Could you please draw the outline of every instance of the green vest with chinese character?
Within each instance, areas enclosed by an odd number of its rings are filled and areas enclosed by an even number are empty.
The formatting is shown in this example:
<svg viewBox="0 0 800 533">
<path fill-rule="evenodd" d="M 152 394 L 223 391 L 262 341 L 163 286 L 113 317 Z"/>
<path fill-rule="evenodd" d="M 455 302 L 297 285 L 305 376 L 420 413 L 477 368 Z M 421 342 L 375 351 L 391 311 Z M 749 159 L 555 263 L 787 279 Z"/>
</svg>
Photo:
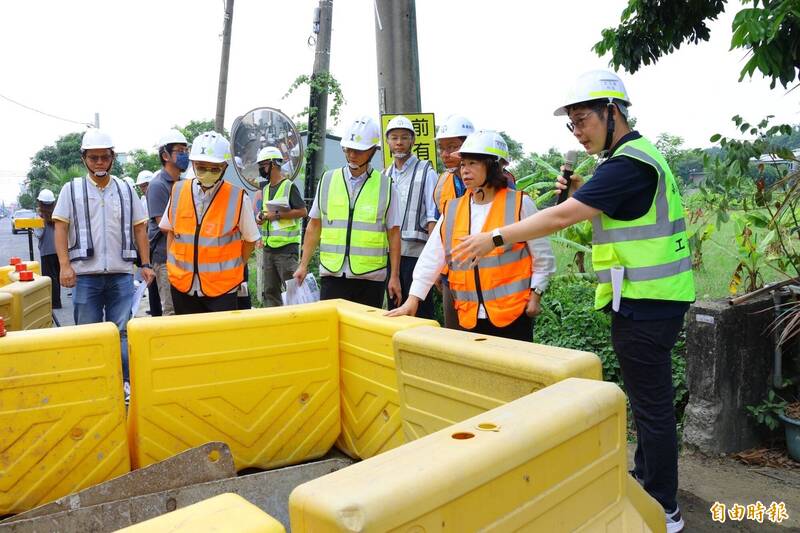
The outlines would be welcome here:
<svg viewBox="0 0 800 533">
<path fill-rule="evenodd" d="M 364 275 L 387 267 L 388 241 L 385 224 L 391 193 L 391 179 L 373 169 L 352 202 L 342 168 L 324 173 L 320 184 L 318 203 L 321 213 L 320 264 L 333 273 L 339 272 L 344 265 L 345 257 L 349 258 L 350 271 L 355 275 Z"/>
<path fill-rule="evenodd" d="M 301 219 L 280 219 L 267 222 L 261 226 L 262 241 L 264 245 L 270 248 L 278 248 L 290 244 L 300 244 L 301 240 Z M 279 200 L 284 199 L 288 205 L 292 185 L 292 181 L 288 179 L 284 179 L 279 185 L 272 200 Z M 269 199 L 269 183 L 264 187 L 262 196 L 263 211 L 267 212 L 266 203 Z"/>
<path fill-rule="evenodd" d="M 595 308 L 600 309 L 612 301 L 611 267 L 624 266 L 624 278 L 622 282 L 622 297 L 632 299 L 652 299 L 685 302 L 695 301 L 695 294 L 691 258 L 681 197 L 673 175 L 664 157 L 647 139 L 640 138 L 626 143 L 617 148 L 612 157 L 626 157 L 648 164 L 654 168 L 658 177 L 656 193 L 649 210 L 642 217 L 628 221 L 614 219 L 602 213 L 592 219 L 593 231 L 592 263 L 599 280 L 595 298 Z"/>
</svg>

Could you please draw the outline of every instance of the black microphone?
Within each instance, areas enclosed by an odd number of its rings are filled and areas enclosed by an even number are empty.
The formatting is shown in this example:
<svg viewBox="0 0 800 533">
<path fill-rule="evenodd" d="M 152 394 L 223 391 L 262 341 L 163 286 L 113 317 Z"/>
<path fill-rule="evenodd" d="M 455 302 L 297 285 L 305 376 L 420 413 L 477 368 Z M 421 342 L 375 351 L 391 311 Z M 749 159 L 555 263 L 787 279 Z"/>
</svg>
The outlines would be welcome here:
<svg viewBox="0 0 800 533">
<path fill-rule="evenodd" d="M 571 177 L 573 174 L 573 170 L 577 160 L 577 151 L 571 150 L 566 153 L 564 167 L 562 176 L 566 181 L 567 188 L 565 190 L 561 190 L 557 200 L 556 205 L 563 203 L 569 196 L 569 190 L 571 183 Z"/>
</svg>

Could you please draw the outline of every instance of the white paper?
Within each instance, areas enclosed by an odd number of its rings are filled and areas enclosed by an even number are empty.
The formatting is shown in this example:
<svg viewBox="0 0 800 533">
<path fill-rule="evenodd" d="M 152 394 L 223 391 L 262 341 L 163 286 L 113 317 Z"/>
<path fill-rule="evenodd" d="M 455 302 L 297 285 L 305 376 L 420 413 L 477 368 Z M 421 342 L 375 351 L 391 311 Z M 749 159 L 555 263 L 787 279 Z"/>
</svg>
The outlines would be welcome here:
<svg viewBox="0 0 800 533">
<path fill-rule="evenodd" d="M 143 298 L 145 290 L 147 289 L 147 285 L 144 281 L 140 281 L 134 292 L 131 309 L 131 316 L 134 317 L 136 316 Z"/>
<path fill-rule="evenodd" d="M 293 278 L 285 282 L 286 287 L 286 291 L 282 293 L 282 300 L 284 305 L 292 305 L 317 302 L 320 298 L 320 291 L 313 274 L 308 273 L 303 283 L 299 287 Z"/>
<path fill-rule="evenodd" d="M 269 200 L 264 203 L 264 211 L 277 210 L 282 211 L 286 211 L 290 209 L 290 206 L 287 199 L 282 198 L 278 199 Z"/>
<path fill-rule="evenodd" d="M 624 275 L 624 266 L 612 266 L 610 270 L 611 275 L 612 293 L 612 308 L 615 312 L 619 311 L 621 300 L 622 290 Z"/>
</svg>

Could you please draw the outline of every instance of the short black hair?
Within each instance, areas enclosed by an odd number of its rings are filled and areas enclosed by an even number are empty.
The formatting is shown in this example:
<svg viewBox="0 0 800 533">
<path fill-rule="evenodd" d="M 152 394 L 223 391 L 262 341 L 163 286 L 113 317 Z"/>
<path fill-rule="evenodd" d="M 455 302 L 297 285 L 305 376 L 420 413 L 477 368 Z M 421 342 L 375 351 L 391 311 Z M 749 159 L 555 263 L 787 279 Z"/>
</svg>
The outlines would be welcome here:
<svg viewBox="0 0 800 533">
<path fill-rule="evenodd" d="M 163 146 L 159 150 L 159 159 L 163 168 L 166 164 L 166 162 L 163 158 L 161 154 L 166 153 L 171 156 L 173 149 L 175 145 L 180 143 L 170 143 Z"/>
<path fill-rule="evenodd" d="M 591 111 L 595 112 L 601 119 L 605 117 L 609 102 L 608 99 L 597 99 L 566 106 L 567 115 L 574 110 L 583 108 L 587 108 Z M 618 107 L 619 115 L 626 124 L 628 123 L 627 118 Z"/>
</svg>

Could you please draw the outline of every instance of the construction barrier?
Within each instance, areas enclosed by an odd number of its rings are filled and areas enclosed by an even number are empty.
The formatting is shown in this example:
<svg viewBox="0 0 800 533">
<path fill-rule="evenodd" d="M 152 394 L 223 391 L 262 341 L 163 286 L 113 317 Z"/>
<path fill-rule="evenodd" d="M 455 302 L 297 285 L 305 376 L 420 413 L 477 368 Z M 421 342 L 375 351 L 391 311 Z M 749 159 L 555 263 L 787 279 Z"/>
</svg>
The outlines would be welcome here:
<svg viewBox="0 0 800 533">
<path fill-rule="evenodd" d="M 15 271 L 16 265 L 7 265 L 3 266 L 0 266 L 0 288 L 15 281 L 9 277 L 9 274 Z M 41 269 L 39 261 L 21 261 L 22 264 L 26 265 L 26 269 L 32 271 L 37 275 L 41 275 Z"/>
<path fill-rule="evenodd" d="M 131 387 L 129 422 L 132 462 L 137 468 L 148 465 L 209 441 L 223 441 L 229 445 L 238 469 L 250 467 L 272 468 L 321 457 L 331 448 L 340 432 L 340 422 L 337 313 L 331 305 L 311 304 L 268 309 L 133 319 L 128 323 Z"/>
<path fill-rule="evenodd" d="M 31 218 L 18 218 L 14 219 L 14 229 L 20 230 L 35 229 L 39 229 L 44 228 L 44 219 L 37 217 Z"/>
<path fill-rule="evenodd" d="M 50 328 L 52 324 L 52 306 L 51 281 L 49 277 L 37 276 L 32 281 L 14 282 L 0 288 L 0 293 L 10 294 L 12 300 L 10 320 L 6 322 L 6 328 L 10 331 L 18 331 L 45 328 Z"/>
<path fill-rule="evenodd" d="M 0 471 L 0 515 L 20 512 L 128 472 L 130 466 L 122 386 L 119 333 L 113 324 L 103 323 L 81 326 L 10 332 L 0 340 Z"/>
<path fill-rule="evenodd" d="M 399 331 L 422 326 L 439 326 L 435 321 L 408 317 L 388 318 L 383 310 L 343 300 L 329 300 L 338 309 L 339 325 L 339 359 L 341 378 L 342 433 L 337 442 L 337 447 L 352 457 L 367 458 L 404 444 L 400 413 L 400 399 L 398 393 L 392 337 Z"/>
<path fill-rule="evenodd" d="M 286 533 L 281 523 L 242 497 L 232 493 L 225 493 L 117 531 L 128 533 L 144 533 L 148 532 L 159 533 L 167 532 L 176 533 L 207 533 L 229 531 L 244 533 Z"/>
<path fill-rule="evenodd" d="M 570 377 L 602 380 L 602 364 L 598 357 L 591 353 L 442 328 L 421 327 L 398 332 L 394 339 L 403 429 L 406 441 L 411 441 L 524 396 Z"/>
<path fill-rule="evenodd" d="M 553 531 L 662 532 L 666 529 L 662 507 L 628 479 L 626 451 L 626 398 L 616 385 L 600 381 L 571 378 L 412 442 L 297 487 L 289 497 L 292 532 L 375 531 Z"/>
<path fill-rule="evenodd" d="M 0 317 L 2 317 L 6 326 L 11 323 L 11 316 L 13 312 L 13 298 L 11 294 L 0 291 Z"/>
</svg>

